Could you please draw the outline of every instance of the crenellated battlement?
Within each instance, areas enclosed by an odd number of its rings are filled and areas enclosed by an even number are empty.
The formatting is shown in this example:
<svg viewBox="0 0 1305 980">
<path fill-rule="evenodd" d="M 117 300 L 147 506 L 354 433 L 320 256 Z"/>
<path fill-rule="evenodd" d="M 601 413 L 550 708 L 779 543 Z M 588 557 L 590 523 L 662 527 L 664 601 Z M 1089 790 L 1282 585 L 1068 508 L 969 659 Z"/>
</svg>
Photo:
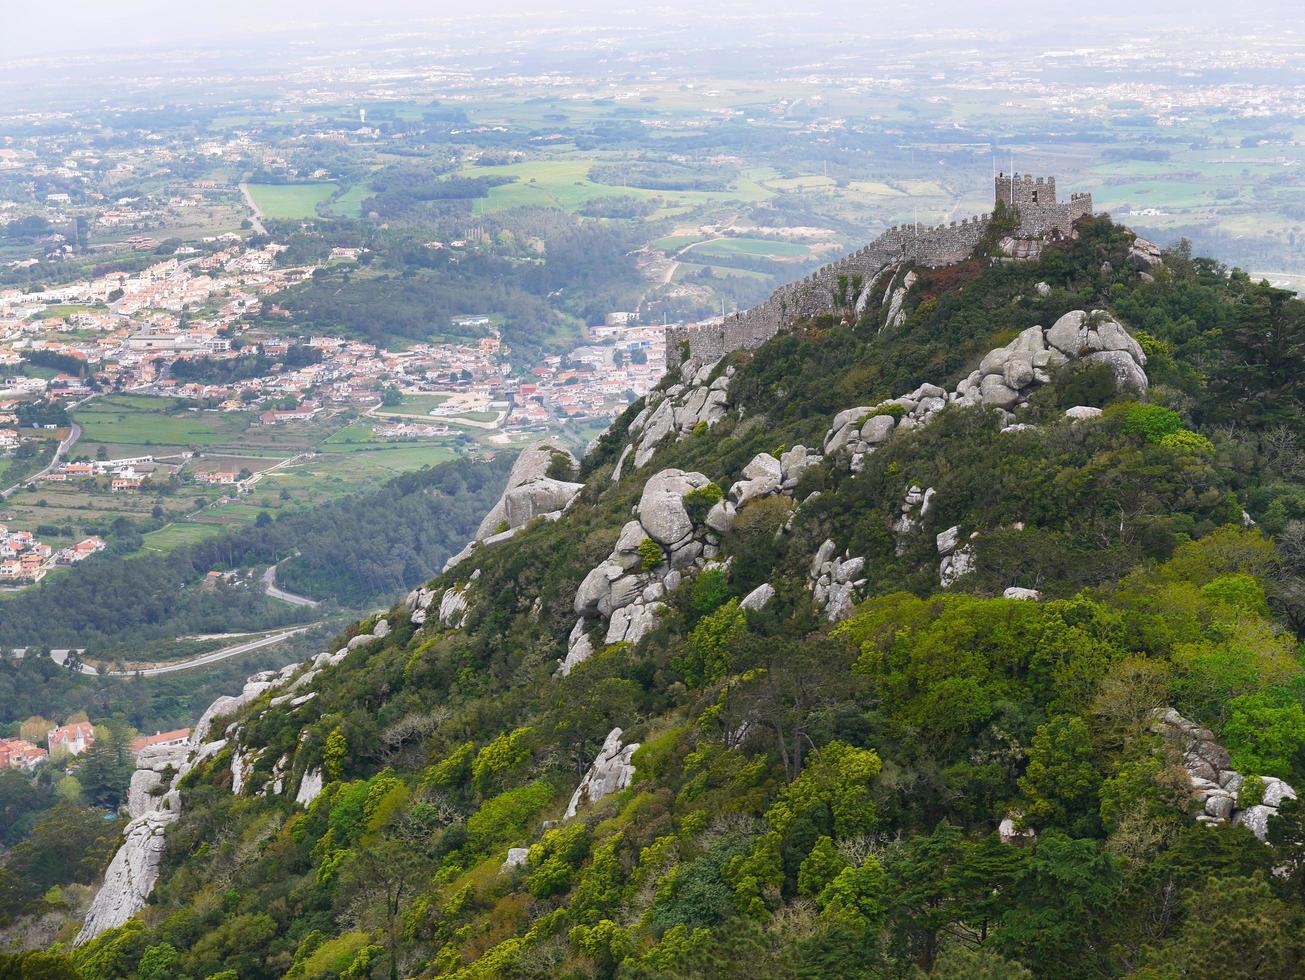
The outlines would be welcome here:
<svg viewBox="0 0 1305 980">
<path fill-rule="evenodd" d="M 757 348 L 792 322 L 853 306 L 860 312 L 885 267 L 906 264 L 939 267 L 953 264 L 969 257 L 984 238 L 992 217 L 985 214 L 933 226 L 893 225 L 871 243 L 797 281 L 778 288 L 765 302 L 715 323 L 666 328 L 667 362 L 673 364 L 680 345 L 688 343 L 691 360 L 699 364 L 709 363 L 735 350 Z M 1092 213 L 1092 195 L 1074 192 L 1068 202 L 1058 202 L 1054 177 L 1000 174 L 994 180 L 995 202 L 1019 212 L 1019 238 L 1069 237 L 1075 221 Z M 860 284 L 857 295 L 848 295 L 855 282 Z"/>
</svg>

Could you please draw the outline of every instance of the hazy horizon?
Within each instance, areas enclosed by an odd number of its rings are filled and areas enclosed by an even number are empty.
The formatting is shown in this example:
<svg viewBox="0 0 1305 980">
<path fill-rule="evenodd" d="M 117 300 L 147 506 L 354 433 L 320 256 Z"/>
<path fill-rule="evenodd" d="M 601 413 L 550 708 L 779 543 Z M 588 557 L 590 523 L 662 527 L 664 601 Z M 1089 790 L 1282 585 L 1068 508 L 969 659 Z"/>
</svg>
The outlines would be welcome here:
<svg viewBox="0 0 1305 980">
<path fill-rule="evenodd" d="M 818 0 L 798 11 L 785 4 L 730 1 L 705 10 L 678 0 L 648 9 L 586 2 L 558 6 L 536 0 L 508 0 L 487 11 L 449 2 L 420 3 L 409 0 L 375 0 L 364 7 L 341 0 L 279 0 L 271 4 L 254 0 L 207 0 L 182 6 L 165 0 L 128 0 L 110 5 L 94 0 L 68 0 L 50 5 L 32 5 L 4 13 L 0 55 L 10 59 L 47 58 L 61 54 L 124 54 L 166 48 L 224 48 L 233 52 L 288 36 L 339 40 L 355 33 L 372 37 L 410 34 L 437 36 L 448 29 L 477 31 L 521 19 L 520 28 L 690 27 L 696 22 L 728 23 L 738 28 L 737 41 L 777 28 L 809 34 L 888 35 L 932 31 L 985 29 L 1014 36 L 1045 36 L 1066 43 L 1092 44 L 1091 24 L 1108 24 L 1113 32 L 1155 29 L 1177 15 L 1186 29 L 1217 22 L 1232 42 L 1238 34 L 1293 31 L 1294 5 L 1283 0 L 1250 0 L 1239 7 L 1239 21 L 1229 24 L 1224 5 L 1158 0 L 1141 12 L 1127 0 L 1099 0 L 1091 5 L 1063 0 L 1047 0 L 1034 4 L 1005 0 L 979 5 L 956 1 L 927 3 L 885 2 L 858 5 L 844 0 Z"/>
</svg>

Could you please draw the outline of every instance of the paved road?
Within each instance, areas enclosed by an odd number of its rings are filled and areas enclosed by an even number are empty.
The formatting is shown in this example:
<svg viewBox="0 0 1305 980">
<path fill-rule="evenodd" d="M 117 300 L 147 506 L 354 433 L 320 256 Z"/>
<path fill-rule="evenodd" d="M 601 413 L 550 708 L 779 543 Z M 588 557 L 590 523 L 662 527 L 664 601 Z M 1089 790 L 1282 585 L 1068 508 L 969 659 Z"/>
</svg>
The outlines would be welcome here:
<svg viewBox="0 0 1305 980">
<path fill-rule="evenodd" d="M 81 436 L 82 428 L 75 422 L 71 422 L 69 435 L 60 442 L 50 463 L 40 471 L 5 489 L 0 492 L 0 499 L 4 498 L 19 489 L 25 484 L 40 478 L 55 468 L 68 453 Z"/>
<path fill-rule="evenodd" d="M 276 586 L 275 581 L 276 570 L 280 562 L 268 567 L 261 577 L 265 593 L 271 597 L 299 606 L 314 607 L 319 606 L 319 601 L 286 591 Z"/>
<path fill-rule="evenodd" d="M 262 214 L 249 191 L 247 182 L 241 182 L 239 186 L 243 196 L 248 206 L 252 210 L 251 223 L 254 231 L 259 235 L 265 236 L 268 234 L 262 222 Z"/>
<path fill-rule="evenodd" d="M 109 671 L 108 676 L 118 677 L 153 676 L 183 671 L 211 664 L 277 643 L 307 630 L 312 626 L 302 626 L 224 648 L 200 656 L 190 660 L 134 671 Z M 56 663 L 63 664 L 67 658 L 69 650 L 51 650 L 51 657 Z M 99 676 L 99 671 L 95 668 L 82 663 L 79 670 L 83 674 Z"/>
</svg>

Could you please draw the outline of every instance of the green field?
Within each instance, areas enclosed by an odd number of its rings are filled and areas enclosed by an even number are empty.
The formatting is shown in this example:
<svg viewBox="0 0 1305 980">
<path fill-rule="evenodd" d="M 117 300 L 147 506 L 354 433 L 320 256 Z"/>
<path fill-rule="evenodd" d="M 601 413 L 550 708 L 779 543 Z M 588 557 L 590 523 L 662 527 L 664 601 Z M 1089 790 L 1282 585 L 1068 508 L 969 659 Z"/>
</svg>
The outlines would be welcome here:
<svg viewBox="0 0 1305 980">
<path fill-rule="evenodd" d="M 177 408 L 174 399 L 132 395 L 112 395 L 93 400 L 74 413 L 74 418 L 83 428 L 82 440 L 87 443 L 103 443 L 126 447 L 201 447 L 219 444 L 235 438 L 249 428 L 252 416 L 244 412 L 230 413 L 204 412 Z"/>
<path fill-rule="evenodd" d="M 806 246 L 790 242 L 743 238 L 725 238 L 687 247 L 682 254 L 689 253 L 698 257 L 720 256 L 724 257 L 739 256 L 769 258 L 790 258 L 807 257 L 810 251 Z"/>
<path fill-rule="evenodd" d="M 598 183 L 588 179 L 589 169 L 600 160 L 588 157 L 571 157 L 566 159 L 549 159 L 495 167 L 470 167 L 461 172 L 463 176 L 491 176 L 516 177 L 515 182 L 491 188 L 488 198 L 476 205 L 490 212 L 520 206 L 555 207 L 570 211 L 576 210 L 589 200 L 602 197 L 631 196 L 648 199 L 658 198 L 675 205 L 695 205 L 733 201 L 764 201 L 773 194 L 749 174 L 741 176 L 729 191 L 667 191 Z"/>
<path fill-rule="evenodd" d="M 297 220 L 316 217 L 318 206 L 325 203 L 339 186 L 335 183 L 319 182 L 296 184 L 248 184 L 249 191 L 264 218 L 272 219 Z"/>
<path fill-rule="evenodd" d="M 396 406 L 384 406 L 376 409 L 376 414 L 381 415 L 424 416 L 429 415 L 430 411 L 447 402 L 450 396 L 435 394 L 412 394 L 403 396 L 400 404 Z"/>
</svg>

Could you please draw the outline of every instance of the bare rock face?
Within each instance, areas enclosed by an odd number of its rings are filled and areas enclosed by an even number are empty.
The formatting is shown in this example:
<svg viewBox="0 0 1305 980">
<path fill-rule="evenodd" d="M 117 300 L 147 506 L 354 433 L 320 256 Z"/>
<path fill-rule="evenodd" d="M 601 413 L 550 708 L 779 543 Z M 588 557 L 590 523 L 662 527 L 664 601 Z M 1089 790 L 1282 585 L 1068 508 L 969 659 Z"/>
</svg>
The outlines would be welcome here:
<svg viewBox="0 0 1305 980">
<path fill-rule="evenodd" d="M 1009 599 L 1032 601 L 1036 601 L 1041 599 L 1041 593 L 1036 590 L 1018 587 L 1009 587 L 1003 592 L 1003 597 Z"/>
<path fill-rule="evenodd" d="M 623 746 L 621 742 L 622 729 L 618 727 L 610 732 L 590 769 L 580 783 L 570 800 L 563 819 L 569 819 L 575 816 L 579 808 L 592 805 L 608 795 L 624 789 L 630 785 L 636 770 L 630 760 L 639 746 L 637 742 Z"/>
<path fill-rule="evenodd" d="M 307 807 L 321 793 L 323 786 L 323 772 L 319 768 L 306 771 L 301 780 L 296 796 L 295 803 Z"/>
<path fill-rule="evenodd" d="M 185 745 L 149 747 L 140 751 L 128 791 L 128 810 L 133 819 L 124 830 L 124 840 L 111 861 L 76 939 L 78 945 L 127 921 L 145 905 L 158 878 L 164 852 L 166 828 L 181 815 L 180 781 L 195 767 L 216 756 L 231 744 L 234 792 L 242 791 L 258 751 L 239 746 L 238 731 L 229 730 L 230 738 L 210 739 L 215 722 L 232 714 L 271 689 L 296 690 L 326 667 L 342 659 L 347 647 L 336 654 L 323 653 L 302 663 L 291 664 L 279 670 L 262 671 L 248 678 L 239 696 L 220 696 L 205 710 Z M 304 775 L 299 789 L 298 802 L 307 803 L 321 791 L 322 778 L 319 770 Z M 283 756 L 274 768 L 273 777 L 261 790 L 280 793 L 289 759 Z M 284 700 L 266 710 L 292 710 L 316 697 L 316 691 Z M 390 626 L 383 618 L 374 625 L 368 642 L 388 634 Z"/>
<path fill-rule="evenodd" d="M 941 587 L 948 587 L 973 570 L 974 558 L 972 546 L 968 543 L 960 544 L 960 526 L 954 526 L 936 535 L 936 548 L 940 557 L 939 577 Z"/>
<path fill-rule="evenodd" d="M 1129 263 L 1137 270 L 1142 273 L 1153 273 L 1164 265 L 1163 254 L 1158 245 L 1138 236 L 1133 242 L 1128 257 Z"/>
<path fill-rule="evenodd" d="M 167 826 L 178 818 L 179 814 L 169 808 L 149 812 L 133 820 L 124 831 L 124 842 L 112 860 L 76 940 L 78 945 L 109 929 L 122 925 L 144 906 L 158 878 L 166 844 L 164 835 Z"/>
<path fill-rule="evenodd" d="M 750 611 L 759 611 L 765 608 L 775 597 L 776 591 L 770 583 L 763 583 L 750 592 L 740 603 L 741 608 Z"/>
<path fill-rule="evenodd" d="M 129 785 L 127 800 L 128 815 L 133 819 L 141 817 L 155 809 L 156 803 L 155 797 L 157 792 L 165 786 L 165 780 L 161 774 L 149 769 L 138 769 L 133 773 Z"/>
<path fill-rule="evenodd" d="M 635 511 L 637 518 L 625 524 L 609 557 L 588 572 L 577 589 L 573 608 L 580 618 L 573 629 L 558 672 L 564 676 L 596 651 L 586 620 L 606 620 L 603 643 L 637 643 L 655 628 L 658 618 L 665 609 L 664 596 L 679 587 L 687 573 L 706 566 L 719 554 L 720 528 L 733 526 L 733 505 L 716 504 L 700 523 L 690 517 L 684 502 L 685 495 L 710 483 L 704 474 L 666 468 L 648 478 Z M 645 555 L 651 542 L 660 558 L 652 568 L 645 565 Z"/>
<path fill-rule="evenodd" d="M 500 869 L 500 873 L 507 872 L 517 867 L 523 866 L 528 862 L 529 854 L 529 848 L 525 847 L 515 847 L 509 849 L 505 860 Z"/>
<path fill-rule="evenodd" d="M 521 527 L 537 517 L 564 509 L 583 488 L 584 484 L 542 477 L 511 489 L 503 495 L 504 518 L 510 528 Z"/>
<path fill-rule="evenodd" d="M 865 564 L 865 557 L 836 557 L 837 546 L 828 538 L 817 551 L 809 569 L 808 585 L 816 605 L 822 608 L 830 622 L 840 622 L 852 614 L 867 579 L 860 576 Z"/>
<path fill-rule="evenodd" d="M 665 391 L 650 392 L 644 408 L 629 425 L 628 433 L 632 441 L 626 449 L 633 452 L 634 469 L 639 469 L 648 463 L 662 442 L 673 433 L 677 440 L 691 434 L 699 425 L 714 426 L 726 413 L 729 402 L 729 385 L 735 369 L 731 367 L 714 380 L 708 381 L 716 366 L 715 362 L 697 368 L 686 374 L 684 383 L 674 385 Z M 624 471 L 627 453 L 623 452 L 617 467 L 617 474 Z"/>
<path fill-rule="evenodd" d="M 547 473 L 555 456 L 566 456 L 574 469 L 576 461 L 570 452 L 542 443 L 522 451 L 515 461 L 507 481 L 503 495 L 482 521 L 474 537 L 478 540 L 482 540 L 497 532 L 501 524 L 507 522 L 508 528 L 521 526 L 534 517 L 553 510 L 561 509 L 583 486 L 548 478 Z M 543 481 L 545 485 L 537 494 L 525 489 L 529 485 Z M 574 488 L 567 497 L 567 488 Z"/>
</svg>

